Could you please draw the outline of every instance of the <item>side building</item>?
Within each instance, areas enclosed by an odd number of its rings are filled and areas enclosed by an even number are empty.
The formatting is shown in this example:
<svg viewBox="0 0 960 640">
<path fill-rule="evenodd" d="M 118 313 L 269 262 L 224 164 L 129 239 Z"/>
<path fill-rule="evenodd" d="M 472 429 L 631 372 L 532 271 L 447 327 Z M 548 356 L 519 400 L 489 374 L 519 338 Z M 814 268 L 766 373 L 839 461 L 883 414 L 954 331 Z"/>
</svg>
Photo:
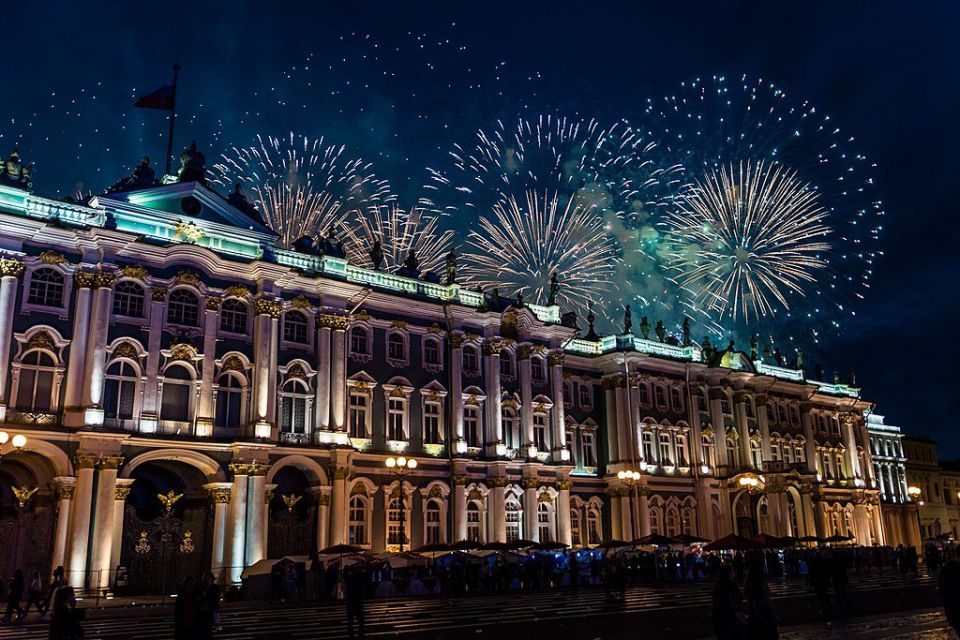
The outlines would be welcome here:
<svg viewBox="0 0 960 640">
<path fill-rule="evenodd" d="M 928 438 L 916 436 L 907 436 L 902 439 L 907 460 L 906 465 L 906 479 L 909 491 L 914 497 L 918 506 L 917 520 L 919 527 L 920 537 L 925 541 L 957 539 L 960 528 L 960 470 L 956 461 L 948 463 L 939 463 L 936 442 Z"/>
<path fill-rule="evenodd" d="M 657 533 L 718 537 L 726 534 L 849 535 L 866 545 L 886 542 L 878 480 L 859 388 L 807 379 L 802 371 L 765 363 L 757 353 L 702 348 L 687 337 L 651 339 L 632 334 L 597 336 L 589 317 L 581 330 L 561 309 L 499 298 L 434 278 L 360 268 L 337 254 L 282 250 L 269 228 L 198 181 L 173 183 L 99 196 L 82 205 L 41 198 L 18 188 L 0 186 L 0 424 L 12 437 L 0 450 L 1 527 L 10 532 L 0 571 L 16 566 L 47 571 L 62 563 L 77 588 L 104 588 L 121 580 L 131 592 L 158 591 L 206 566 L 227 583 L 238 583 L 244 568 L 264 558 L 298 555 L 344 542 L 377 552 L 441 541 L 557 541 L 577 547 Z M 414 458 L 419 466 L 402 476 L 384 463 L 391 456 Z"/>
<path fill-rule="evenodd" d="M 898 426 L 886 424 L 884 416 L 868 412 L 866 419 L 875 474 L 882 504 L 883 523 L 887 544 L 894 546 L 902 545 L 920 548 L 921 542 L 918 515 L 918 505 L 908 490 L 907 466 L 908 460 L 904 445 L 905 436 Z"/>
</svg>

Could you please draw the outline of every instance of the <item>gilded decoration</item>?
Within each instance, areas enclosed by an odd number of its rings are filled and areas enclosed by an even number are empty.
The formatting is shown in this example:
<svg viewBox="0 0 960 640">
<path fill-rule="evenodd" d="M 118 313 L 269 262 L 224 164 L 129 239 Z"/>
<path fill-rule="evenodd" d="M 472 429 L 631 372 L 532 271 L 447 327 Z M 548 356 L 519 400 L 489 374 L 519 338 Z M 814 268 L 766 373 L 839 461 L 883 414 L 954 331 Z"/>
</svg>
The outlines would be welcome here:
<svg viewBox="0 0 960 640">
<path fill-rule="evenodd" d="M 150 273 L 141 265 L 135 264 L 133 265 L 127 265 L 121 268 L 121 273 L 123 277 L 135 279 L 145 279 Z"/>
<path fill-rule="evenodd" d="M 554 366 L 562 366 L 564 363 L 564 353 L 560 352 L 554 352 L 549 355 L 549 363 Z"/>
<path fill-rule="evenodd" d="M 295 363 L 288 368 L 287 373 L 287 378 L 303 379 L 306 378 L 306 372 L 303 368 L 299 363 Z"/>
<path fill-rule="evenodd" d="M 499 355 L 502 349 L 503 345 L 502 341 L 498 340 L 489 340 L 484 343 L 483 347 L 483 351 L 484 355 Z"/>
<path fill-rule="evenodd" d="M 497 476 L 489 479 L 489 483 L 491 487 L 496 487 L 500 488 L 505 487 L 509 484 L 509 478 L 502 476 Z"/>
<path fill-rule="evenodd" d="M 195 543 L 192 532 L 188 530 L 183 532 L 183 536 L 179 546 L 179 552 L 186 554 L 193 553 L 195 550 Z"/>
<path fill-rule="evenodd" d="M 117 274 L 111 271 L 97 270 L 92 274 L 93 276 L 94 282 L 97 288 L 111 288 L 117 279 Z"/>
<path fill-rule="evenodd" d="M 205 297 L 205 304 L 206 310 L 215 312 L 220 310 L 222 304 L 222 300 L 220 297 L 211 295 Z"/>
<path fill-rule="evenodd" d="M 465 339 L 462 334 L 454 334 L 450 336 L 450 340 L 451 348 L 456 349 L 461 348 L 463 343 Z"/>
<path fill-rule="evenodd" d="M 351 496 L 357 495 L 366 496 L 367 492 L 366 487 L 361 483 L 357 483 L 352 487 L 351 492 Z"/>
<path fill-rule="evenodd" d="M 296 505 L 300 502 L 303 497 L 302 495 L 290 494 L 285 494 L 281 496 L 284 503 L 286 507 L 288 512 L 292 512 Z"/>
<path fill-rule="evenodd" d="M 227 287 L 224 291 L 224 296 L 228 297 L 247 298 L 252 295 L 249 289 L 242 285 L 237 284 Z"/>
<path fill-rule="evenodd" d="M 221 366 L 221 372 L 232 371 L 243 373 L 245 371 L 245 367 L 242 360 L 237 355 L 233 355 L 224 360 Z"/>
<path fill-rule="evenodd" d="M 131 492 L 131 487 L 116 487 L 114 492 L 116 501 L 125 501 L 129 496 Z"/>
<path fill-rule="evenodd" d="M 13 486 L 12 490 L 17 501 L 17 505 L 18 509 L 23 509 L 31 497 L 38 491 L 39 487 L 18 486 Z"/>
<path fill-rule="evenodd" d="M 97 462 L 97 469 L 115 470 L 118 469 L 124 463 L 124 456 L 100 456 Z"/>
<path fill-rule="evenodd" d="M 190 270 L 182 270 L 176 275 L 175 280 L 176 284 L 186 285 L 195 287 L 199 286 L 201 281 L 200 276 L 196 271 Z"/>
<path fill-rule="evenodd" d="M 327 328 L 344 331 L 349 328 L 350 318 L 346 316 L 341 316 L 326 314 L 324 314 L 317 317 L 317 325 L 322 328 Z"/>
<path fill-rule="evenodd" d="M 516 351 L 516 355 L 518 360 L 525 360 L 529 359 L 533 351 L 532 347 L 528 345 L 520 345 Z"/>
<path fill-rule="evenodd" d="M 573 485 L 573 481 L 569 479 L 561 479 L 556 481 L 555 485 L 558 490 L 562 491 L 571 489 Z"/>
<path fill-rule="evenodd" d="M 353 314 L 353 319 L 362 322 L 369 322 L 372 318 L 370 314 L 365 310 L 362 309 Z"/>
<path fill-rule="evenodd" d="M 43 264 L 52 265 L 66 263 L 67 261 L 63 254 L 53 251 L 43 251 L 38 257 Z"/>
<path fill-rule="evenodd" d="M 210 496 L 212 500 L 215 504 L 225 504 L 229 503 L 230 499 L 230 488 L 216 488 L 211 490 L 210 491 Z"/>
<path fill-rule="evenodd" d="M 182 343 L 171 346 L 170 351 L 170 356 L 172 360 L 184 360 L 188 361 L 193 359 L 196 355 L 196 349 L 191 344 Z"/>
<path fill-rule="evenodd" d="M 75 457 L 75 467 L 79 469 L 91 469 L 95 468 L 99 457 L 95 454 L 85 453 L 78 453 Z"/>
<path fill-rule="evenodd" d="M 151 298 L 153 302 L 163 302 L 166 300 L 168 289 L 164 287 L 153 287 L 151 290 Z"/>
<path fill-rule="evenodd" d="M 341 467 L 343 466 L 334 468 L 333 477 L 336 480 L 343 480 L 349 478 L 350 472 L 349 467 Z"/>
<path fill-rule="evenodd" d="M 435 485 L 431 487 L 428 493 L 428 498 L 443 498 L 443 490 L 439 485 Z"/>
<path fill-rule="evenodd" d="M 260 297 L 253 301 L 254 312 L 258 315 L 268 315 L 278 320 L 282 314 L 282 307 L 280 303 L 266 297 Z"/>
<path fill-rule="evenodd" d="M 391 322 L 391 327 L 394 328 L 403 330 L 407 328 L 408 325 L 406 321 L 400 320 L 395 320 Z"/>
<path fill-rule="evenodd" d="M 301 310 L 308 309 L 312 309 L 313 305 L 305 296 L 301 294 L 294 298 L 290 303 L 292 308 Z"/>
<path fill-rule="evenodd" d="M 540 483 L 539 479 L 535 478 L 524 478 L 522 484 L 525 489 L 534 489 L 539 487 Z"/>
<path fill-rule="evenodd" d="M 329 494 L 320 494 L 318 497 L 318 504 L 321 506 L 325 506 L 329 507 L 331 502 L 331 498 Z"/>
<path fill-rule="evenodd" d="M 442 329 L 441 328 L 437 323 L 434 323 L 426 330 L 430 333 L 434 334 L 438 334 L 442 333 Z"/>
<path fill-rule="evenodd" d="M 5 277 L 20 277 L 23 273 L 25 269 L 25 265 L 20 260 L 13 258 L 0 258 L 0 276 Z"/>
<path fill-rule="evenodd" d="M 58 484 L 56 487 L 57 500 L 73 500 L 75 495 L 75 485 L 71 484 Z"/>
<path fill-rule="evenodd" d="M 122 341 L 113 349 L 112 356 L 115 358 L 125 358 L 133 360 L 138 360 L 138 351 L 132 343 L 128 341 Z"/>
<path fill-rule="evenodd" d="M 453 476 L 453 481 L 455 485 L 461 486 L 465 486 L 468 482 L 468 476 L 462 474 L 458 474 Z"/>
<path fill-rule="evenodd" d="M 55 346 L 55 342 L 52 336 L 46 331 L 39 331 L 30 338 L 27 345 L 28 349 L 38 348 L 47 349 L 53 349 Z"/>
<path fill-rule="evenodd" d="M 76 287 L 81 288 L 93 288 L 95 281 L 94 274 L 89 272 L 76 271 L 74 274 L 74 282 Z"/>
<path fill-rule="evenodd" d="M 164 512 L 168 514 L 172 511 L 173 505 L 183 497 L 183 493 L 178 494 L 171 490 L 164 494 L 157 494 L 158 499 L 164 507 Z"/>
<path fill-rule="evenodd" d="M 195 242 L 200 240 L 206 236 L 205 232 L 192 222 L 178 222 L 175 227 L 175 239 L 191 242 Z"/>
<path fill-rule="evenodd" d="M 549 493 L 545 491 L 538 495 L 538 503 L 544 503 L 553 504 L 553 497 Z"/>
<path fill-rule="evenodd" d="M 482 492 L 477 488 L 473 488 L 468 492 L 467 496 L 467 500 L 482 500 L 483 496 Z"/>
</svg>

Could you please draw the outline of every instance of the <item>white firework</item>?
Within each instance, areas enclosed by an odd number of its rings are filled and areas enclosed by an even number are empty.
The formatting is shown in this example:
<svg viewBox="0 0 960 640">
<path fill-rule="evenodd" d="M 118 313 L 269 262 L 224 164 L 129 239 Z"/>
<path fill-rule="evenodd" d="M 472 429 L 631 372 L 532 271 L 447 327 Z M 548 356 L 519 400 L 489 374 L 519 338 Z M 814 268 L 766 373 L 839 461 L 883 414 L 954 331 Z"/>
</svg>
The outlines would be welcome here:
<svg viewBox="0 0 960 640">
<path fill-rule="evenodd" d="M 350 263 L 367 268 L 374 268 L 372 256 L 375 243 L 379 241 L 383 255 L 383 268 L 389 271 L 396 271 L 403 267 L 411 250 L 417 259 L 421 273 L 431 272 L 439 277 L 443 272 L 446 256 L 453 248 L 454 232 L 450 230 L 440 230 L 438 216 L 419 208 L 403 209 L 395 203 L 369 206 L 353 215 L 345 225 L 347 257 Z"/>
</svg>

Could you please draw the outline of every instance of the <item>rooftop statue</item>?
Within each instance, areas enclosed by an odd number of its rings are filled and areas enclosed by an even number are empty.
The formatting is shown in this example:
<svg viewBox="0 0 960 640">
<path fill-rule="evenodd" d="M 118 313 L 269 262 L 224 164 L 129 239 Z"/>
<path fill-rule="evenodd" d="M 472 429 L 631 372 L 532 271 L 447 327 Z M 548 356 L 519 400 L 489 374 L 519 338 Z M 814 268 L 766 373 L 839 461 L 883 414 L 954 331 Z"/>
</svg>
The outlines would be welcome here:
<svg viewBox="0 0 960 640">
<path fill-rule="evenodd" d="M 802 350 L 800 347 L 796 347 L 795 370 L 803 370 L 804 366 L 804 360 Z"/>
<path fill-rule="evenodd" d="M 556 270 L 551 275 L 550 279 L 549 294 L 547 303 L 549 307 L 557 304 L 557 298 L 560 286 Z"/>
<path fill-rule="evenodd" d="M 630 304 L 625 305 L 624 311 L 623 322 L 623 335 L 632 334 L 632 312 Z"/>
<path fill-rule="evenodd" d="M 588 309 L 587 321 L 588 323 L 588 331 L 584 338 L 585 340 L 592 341 L 599 341 L 600 337 L 598 335 L 595 331 L 594 325 L 595 321 L 595 316 L 593 312 L 593 307 L 591 303 Z"/>
<path fill-rule="evenodd" d="M 446 255 L 445 262 L 445 283 L 447 286 L 455 284 L 457 276 L 457 257 L 454 251 L 452 250 Z"/>
<path fill-rule="evenodd" d="M 130 176 L 121 179 L 108 189 L 106 193 L 111 193 L 131 191 L 150 188 L 159 185 L 154 169 L 150 165 L 150 157 L 144 156 L 132 172 Z"/>
<path fill-rule="evenodd" d="M 666 330 L 662 320 L 658 320 L 655 328 L 655 332 L 659 342 L 663 344 L 666 340 Z"/>
<path fill-rule="evenodd" d="M 816 380 L 820 381 L 824 380 L 825 373 L 822 364 L 818 364 L 814 366 L 814 371 Z"/>
<path fill-rule="evenodd" d="M 648 319 L 646 315 L 641 317 L 640 328 L 641 334 L 644 340 L 649 339 L 650 329 L 650 325 Z"/>
<path fill-rule="evenodd" d="M 523 295 L 522 291 L 518 291 L 516 298 L 516 308 L 523 308 L 525 305 L 524 295 Z"/>
<path fill-rule="evenodd" d="M 399 271 L 399 275 L 410 278 L 418 279 L 420 275 L 419 261 L 416 255 L 415 250 L 411 248 L 408 252 L 407 256 L 404 262 L 404 266 Z"/>
<path fill-rule="evenodd" d="M 205 156 L 197 148 L 196 141 L 192 141 L 191 145 L 180 154 L 180 167 L 177 180 L 179 183 L 196 182 L 206 186 L 207 182 L 205 174 Z"/>
<path fill-rule="evenodd" d="M 377 239 L 371 248 L 369 254 L 374 270 L 378 271 L 382 270 L 384 262 L 384 253 L 381 240 Z"/>
<path fill-rule="evenodd" d="M 750 340 L 750 355 L 751 361 L 756 362 L 758 358 L 758 337 L 756 332 L 752 332 Z"/>
<path fill-rule="evenodd" d="M 337 238 L 333 227 L 332 226 L 328 228 L 326 235 L 323 240 L 321 249 L 324 255 L 341 258 L 345 257 L 346 254 L 341 240 Z"/>
<path fill-rule="evenodd" d="M 292 247 L 297 252 L 309 254 L 314 254 L 316 251 L 316 245 L 313 239 L 308 235 L 303 235 L 294 241 Z"/>
<path fill-rule="evenodd" d="M 30 190 L 32 186 L 31 176 L 32 170 L 32 164 L 24 166 L 21 160 L 19 150 L 15 148 L 0 167 L 0 185 L 8 186 L 25 190 Z"/>
<path fill-rule="evenodd" d="M 246 195 L 241 192 L 241 183 L 236 183 L 232 192 L 228 195 L 227 200 L 230 205 L 261 223 L 265 222 L 256 206 Z"/>
<path fill-rule="evenodd" d="M 786 359 L 782 352 L 777 348 L 775 348 L 773 353 L 776 364 L 780 367 L 785 367 L 786 363 Z"/>
<path fill-rule="evenodd" d="M 703 358 L 705 363 L 709 365 L 712 363 L 714 356 L 714 348 L 710 341 L 709 336 L 705 336 L 701 344 L 701 350 Z"/>
<path fill-rule="evenodd" d="M 682 344 L 685 348 L 692 344 L 691 339 L 691 334 L 689 318 L 685 316 L 682 326 Z"/>
</svg>

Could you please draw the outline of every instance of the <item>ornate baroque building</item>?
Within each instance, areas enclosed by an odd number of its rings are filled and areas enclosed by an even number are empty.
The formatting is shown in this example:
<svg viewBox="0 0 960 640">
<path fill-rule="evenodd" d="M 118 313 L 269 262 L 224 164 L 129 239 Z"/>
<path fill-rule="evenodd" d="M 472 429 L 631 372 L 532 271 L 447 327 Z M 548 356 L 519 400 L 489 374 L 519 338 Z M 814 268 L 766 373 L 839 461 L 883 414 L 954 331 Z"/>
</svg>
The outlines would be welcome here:
<svg viewBox="0 0 960 640">
<path fill-rule="evenodd" d="M 941 462 L 938 459 L 936 442 L 925 437 L 909 436 L 903 438 L 903 450 L 906 456 L 905 473 L 905 480 L 908 490 L 915 492 L 915 502 L 911 513 L 913 526 L 919 526 L 918 540 L 957 540 L 960 527 L 960 466 L 956 461 Z"/>
<path fill-rule="evenodd" d="M 696 344 L 579 332 L 558 308 L 519 304 L 460 287 L 355 267 L 339 257 L 278 249 L 272 231 L 198 182 L 180 182 L 95 197 L 83 206 L 38 197 L 18 188 L 0 186 L 0 421 L 5 432 L 27 436 L 26 447 L 4 444 L 0 475 L 3 525 L 13 539 L 3 563 L 46 570 L 64 564 L 71 582 L 83 588 L 123 583 L 132 591 L 158 590 L 207 566 L 231 583 L 256 561 L 346 542 L 376 551 L 437 541 L 554 540 L 577 546 L 656 533 L 716 537 L 727 534 L 851 535 L 864 544 L 885 542 L 878 483 L 858 388 L 816 381 L 733 350 L 704 354 Z M 418 460 L 418 467 L 402 479 L 385 466 L 385 458 L 401 454 Z M 617 478 L 623 470 L 640 471 L 637 482 Z"/>
</svg>

